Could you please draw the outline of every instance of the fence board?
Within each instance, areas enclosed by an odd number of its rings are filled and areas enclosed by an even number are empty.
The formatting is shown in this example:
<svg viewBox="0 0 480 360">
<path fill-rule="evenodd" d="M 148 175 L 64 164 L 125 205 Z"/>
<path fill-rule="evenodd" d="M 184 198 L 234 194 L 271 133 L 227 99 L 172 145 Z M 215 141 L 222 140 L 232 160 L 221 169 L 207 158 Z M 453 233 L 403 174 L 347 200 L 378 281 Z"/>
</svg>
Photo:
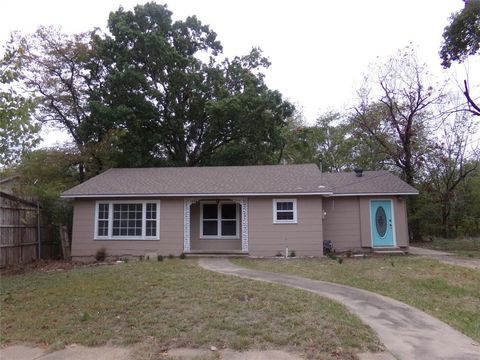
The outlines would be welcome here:
<svg viewBox="0 0 480 360">
<path fill-rule="evenodd" d="M 48 223 L 48 219 L 45 213 L 41 211 L 39 217 L 36 204 L 17 198 L 12 195 L 0 192 L 0 267 L 19 264 L 32 261 L 38 258 L 38 226 L 40 226 L 41 258 L 45 259 L 51 258 L 55 255 L 54 246 L 54 230 L 52 225 Z"/>
</svg>

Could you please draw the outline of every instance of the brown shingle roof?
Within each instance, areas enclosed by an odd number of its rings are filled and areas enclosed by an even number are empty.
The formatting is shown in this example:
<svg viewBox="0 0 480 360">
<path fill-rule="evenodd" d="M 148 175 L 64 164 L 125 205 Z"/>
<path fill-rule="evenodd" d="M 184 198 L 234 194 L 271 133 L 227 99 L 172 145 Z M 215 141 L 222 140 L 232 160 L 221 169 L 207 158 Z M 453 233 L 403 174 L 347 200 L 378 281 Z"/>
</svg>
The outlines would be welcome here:
<svg viewBox="0 0 480 360">
<path fill-rule="evenodd" d="M 402 180 L 398 177 L 387 171 L 363 171 L 362 177 L 357 177 L 354 172 L 330 173 L 324 173 L 323 178 L 326 185 L 333 191 L 334 195 L 340 196 L 350 194 L 354 195 L 377 194 L 403 194 L 408 195 L 418 194 L 417 190 Z"/>
<path fill-rule="evenodd" d="M 239 166 L 214 167 L 164 168 L 117 168 L 111 169 L 63 193 L 62 197 L 87 197 L 158 196 L 191 196 L 198 195 L 209 196 L 232 195 L 270 195 L 293 194 L 297 195 L 320 194 L 337 196 L 348 195 L 387 194 L 418 194 L 417 190 L 407 184 L 396 176 L 386 171 L 364 171 L 362 177 L 357 177 L 354 172 L 334 173 L 321 173 L 315 164 L 303 164 L 301 165 Z"/>
<path fill-rule="evenodd" d="M 102 196 L 110 196 L 161 195 L 165 196 L 180 195 L 192 195 L 199 194 L 204 195 L 261 194 L 331 194 L 330 190 L 322 183 L 318 167 L 314 164 L 303 164 L 300 165 L 245 166 L 164 168 L 119 168 L 111 169 L 63 193 L 63 197 Z"/>
</svg>

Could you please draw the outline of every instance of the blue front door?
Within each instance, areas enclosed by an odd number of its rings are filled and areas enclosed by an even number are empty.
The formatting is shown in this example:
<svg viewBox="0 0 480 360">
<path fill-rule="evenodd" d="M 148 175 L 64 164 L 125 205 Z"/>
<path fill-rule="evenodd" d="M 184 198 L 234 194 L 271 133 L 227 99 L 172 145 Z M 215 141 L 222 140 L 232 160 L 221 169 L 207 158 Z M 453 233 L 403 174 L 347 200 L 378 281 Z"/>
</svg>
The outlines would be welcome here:
<svg viewBox="0 0 480 360">
<path fill-rule="evenodd" d="M 370 207 L 370 212 L 372 235 L 373 247 L 383 247 L 394 246 L 393 229 L 392 209 L 392 205 L 390 200 L 372 200 Z"/>
</svg>

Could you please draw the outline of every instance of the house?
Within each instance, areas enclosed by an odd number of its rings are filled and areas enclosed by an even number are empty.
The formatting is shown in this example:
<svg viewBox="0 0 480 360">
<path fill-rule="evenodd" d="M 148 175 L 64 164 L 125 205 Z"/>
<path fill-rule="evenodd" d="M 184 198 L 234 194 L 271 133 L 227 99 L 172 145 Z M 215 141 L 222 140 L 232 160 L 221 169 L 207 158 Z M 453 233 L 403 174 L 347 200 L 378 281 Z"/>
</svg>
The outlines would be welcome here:
<svg viewBox="0 0 480 360">
<path fill-rule="evenodd" d="M 297 165 L 243 166 L 179 168 L 145 168 L 111 169 L 63 193 L 61 197 L 74 199 L 74 211 L 72 245 L 72 257 L 79 259 L 93 256 L 99 248 L 104 247 L 110 256 L 143 256 L 150 253 L 158 254 L 225 253 L 247 254 L 251 256 L 274 256 L 280 252 L 284 254 L 287 247 L 299 256 L 323 256 L 323 239 L 332 241 L 335 250 L 371 250 L 375 248 L 408 248 L 409 244 L 405 196 L 419 194 L 416 190 L 388 171 L 364 171 L 337 173 L 321 173 L 315 164 Z"/>
</svg>

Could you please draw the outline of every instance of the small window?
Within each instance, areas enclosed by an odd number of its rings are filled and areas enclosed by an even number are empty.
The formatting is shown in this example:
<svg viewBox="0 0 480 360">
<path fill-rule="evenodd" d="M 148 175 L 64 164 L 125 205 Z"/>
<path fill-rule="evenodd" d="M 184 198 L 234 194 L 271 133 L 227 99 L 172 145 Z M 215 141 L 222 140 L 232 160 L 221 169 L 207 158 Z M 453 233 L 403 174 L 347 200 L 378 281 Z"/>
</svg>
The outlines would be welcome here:
<svg viewBox="0 0 480 360">
<path fill-rule="evenodd" d="M 98 205 L 98 215 L 97 236 L 99 237 L 108 237 L 109 212 L 109 204 L 107 203 L 101 203 L 99 204 Z"/>
<path fill-rule="evenodd" d="M 201 228 L 200 230 L 201 238 L 238 238 L 238 204 L 227 202 L 220 202 L 218 203 L 201 203 Z"/>
<path fill-rule="evenodd" d="M 297 206 L 296 199 L 273 199 L 273 222 L 277 224 L 288 223 L 297 223 Z"/>
<path fill-rule="evenodd" d="M 144 234 L 148 237 L 155 237 L 157 233 L 157 204 L 155 203 L 147 203 L 146 206 L 146 234 Z"/>
</svg>

